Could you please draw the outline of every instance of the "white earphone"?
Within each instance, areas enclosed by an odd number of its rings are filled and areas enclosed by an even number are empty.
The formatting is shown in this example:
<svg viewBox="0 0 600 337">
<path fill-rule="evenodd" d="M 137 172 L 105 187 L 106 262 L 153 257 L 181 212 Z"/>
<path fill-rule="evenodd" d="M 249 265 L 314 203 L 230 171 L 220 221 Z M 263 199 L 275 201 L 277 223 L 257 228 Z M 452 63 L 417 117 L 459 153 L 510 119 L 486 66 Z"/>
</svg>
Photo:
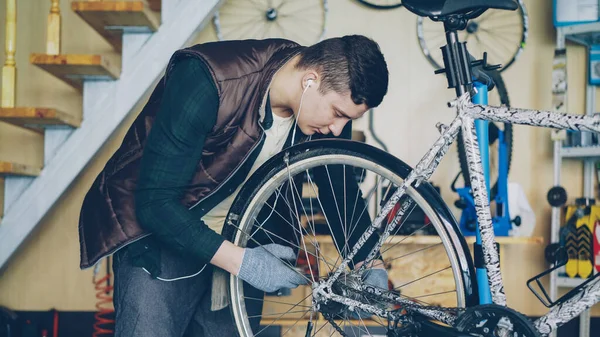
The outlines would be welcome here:
<svg viewBox="0 0 600 337">
<path fill-rule="evenodd" d="M 306 90 L 311 86 L 314 81 L 313 79 L 308 79 L 306 82 L 307 85 L 305 89 Z"/>
</svg>

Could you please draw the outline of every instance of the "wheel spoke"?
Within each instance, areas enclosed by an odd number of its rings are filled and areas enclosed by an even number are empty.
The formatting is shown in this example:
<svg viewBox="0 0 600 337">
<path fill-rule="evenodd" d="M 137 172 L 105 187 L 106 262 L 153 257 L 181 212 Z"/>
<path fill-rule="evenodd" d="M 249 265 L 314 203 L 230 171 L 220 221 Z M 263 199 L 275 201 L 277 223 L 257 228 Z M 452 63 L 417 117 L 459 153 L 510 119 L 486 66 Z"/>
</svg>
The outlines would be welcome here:
<svg viewBox="0 0 600 337">
<path fill-rule="evenodd" d="M 508 64 L 512 64 L 516 55 L 522 48 L 526 38 L 523 33 L 525 29 L 524 25 L 527 19 L 522 11 L 514 11 L 488 10 L 478 18 L 471 20 L 467 25 L 467 29 L 463 31 L 458 32 L 459 37 L 459 41 L 468 42 L 474 38 L 479 45 L 478 51 L 488 51 L 491 57 L 492 63 Z M 446 44 L 445 37 L 445 32 L 441 23 L 423 19 L 418 20 L 419 27 L 418 34 L 420 41 L 420 45 L 423 53 L 435 67 L 441 67 L 443 64 L 443 58 L 441 54 L 435 52 L 438 48 Z M 470 50 L 472 55 L 477 56 L 482 53 L 474 53 Z M 482 33 L 486 33 L 491 36 L 481 36 Z M 441 33 L 443 38 L 438 38 Z M 431 34 L 436 31 L 439 34 Z M 501 70 L 504 71 L 506 67 Z"/>
<path fill-rule="evenodd" d="M 282 241 L 288 244 L 292 247 L 302 250 L 302 248 L 288 240 L 285 239 L 275 233 L 263 228 L 262 230 L 266 233 L 268 237 L 273 236 Z M 326 265 L 335 267 L 338 264 L 332 264 L 326 260 L 323 256 L 320 257 L 310 252 L 308 252 L 308 254 L 318 259 L 321 259 Z M 271 238 L 271 243 L 275 243 L 276 242 L 272 239 Z M 237 228 L 241 231 L 242 230 L 238 228 L 240 227 L 235 227 Z"/>
<path fill-rule="evenodd" d="M 396 243 L 392 246 L 383 251 L 382 254 L 386 252 L 395 246 L 400 244 L 410 238 L 414 236 L 418 231 L 423 229 L 430 225 L 432 223 L 429 223 L 425 224 L 415 231 L 414 231 L 410 234 L 406 236 L 398 242 Z M 400 225 L 396 232 L 400 229 L 401 226 Z"/>
<path fill-rule="evenodd" d="M 263 185 L 244 186 L 239 193 L 247 198 L 236 198 L 242 205 L 232 205 L 239 216 L 225 225 L 235 227 L 236 235 L 231 240 L 242 247 L 246 247 L 276 243 L 292 247 L 302 261 L 295 270 L 296 261 L 280 261 L 300 275 L 310 284 L 325 279 L 339 268 L 341 260 L 349 255 L 366 222 L 370 225 L 377 214 L 377 209 L 404 183 L 403 178 L 375 160 L 359 159 L 345 161 L 349 155 L 332 153 L 316 160 L 314 152 L 304 159 L 298 159 L 292 151 L 289 162 L 271 173 Z M 438 213 L 439 205 L 433 205 L 420 189 L 410 186 L 394 208 L 400 205 L 405 211 L 400 217 L 395 210 L 384 218 L 383 227 L 394 217 L 397 224 L 380 250 L 386 262 L 401 266 L 412 261 L 411 257 L 435 256 L 435 265 L 423 272 L 400 273 L 401 283 L 393 276 L 394 284 L 402 284 L 391 290 L 381 289 L 400 301 L 384 300 L 369 293 L 360 294 L 359 302 L 389 310 L 391 304 L 414 303 L 429 305 L 425 300 L 452 306 L 451 301 L 457 301 L 459 307 L 464 305 L 464 282 L 459 282 L 463 269 L 461 262 L 455 257 L 467 254 L 454 245 L 456 234 L 444 227 L 449 219 L 445 213 Z M 237 279 L 238 296 L 232 298 L 232 308 L 236 322 L 252 335 L 262 336 L 270 326 L 286 324 L 281 334 L 286 336 L 303 328 L 308 319 L 314 323 L 310 336 L 337 335 L 334 328 L 338 323 L 348 336 L 369 335 L 369 326 L 387 327 L 387 317 L 375 315 L 353 319 L 345 314 L 336 317 L 333 326 L 319 316 L 326 313 L 312 312 L 316 305 L 309 287 L 303 286 L 289 298 L 255 295 L 245 297 L 241 279 Z M 432 225 L 436 231 L 443 230 L 448 234 L 442 237 L 435 236 L 425 245 L 411 239 Z M 366 261 L 361 269 L 345 270 L 336 281 L 341 285 L 360 273 L 374 261 Z M 452 281 L 454 288 L 446 287 L 432 291 L 427 283 Z M 439 251 L 447 255 L 448 263 L 438 257 Z M 245 302 L 249 309 L 263 307 L 262 311 L 246 311 Z M 319 237 L 323 234 L 330 234 L 331 238 L 324 241 Z M 421 213 L 429 220 L 421 222 Z M 253 325 L 260 321 L 260 328 Z"/>
<path fill-rule="evenodd" d="M 349 234 L 351 237 L 357 227 L 360 220 L 363 216 L 367 210 L 369 204 L 373 197 L 376 196 L 378 189 L 380 185 L 380 181 L 377 181 L 375 188 L 372 189 L 367 197 L 367 200 L 369 201 L 365 201 L 365 205 L 357 218 L 356 222 L 352 225 L 351 233 Z"/>
<path fill-rule="evenodd" d="M 299 226 L 299 230 L 296 230 L 295 226 L 288 222 L 284 217 L 280 215 L 292 228 L 296 234 L 297 234 L 303 238 L 305 234 L 310 236 L 310 234 L 301 226 Z M 314 247 L 319 247 L 319 245 L 317 241 L 313 238 L 311 241 Z M 287 206 L 291 208 L 291 205 L 288 203 L 287 199 L 283 196 L 281 196 L 284 201 L 286 202 Z M 330 262 L 327 262 L 323 257 L 323 261 L 328 265 L 330 265 Z M 272 209 L 278 214 L 279 214 L 273 207 Z M 301 247 L 295 245 L 295 247 L 301 249 Z M 313 228 L 313 235 L 315 235 L 315 232 Z M 305 216 L 308 217 L 308 216 L 305 211 Z M 314 255 L 312 256 L 315 256 L 318 260 L 318 256 Z M 292 179 L 292 182 L 295 186 L 295 184 Z M 297 188 L 296 191 L 298 193 Z M 334 266 L 337 264 L 333 264 Z"/>
<path fill-rule="evenodd" d="M 290 312 L 294 307 L 290 308 L 286 313 L 284 313 L 281 315 L 275 320 L 267 326 L 262 329 L 257 333 L 254 335 L 256 336 L 263 332 L 265 330 L 273 325 L 274 325 L 275 322 L 285 315 L 285 314 Z M 305 300 L 313 294 L 311 294 L 302 299 L 303 302 Z M 249 317 L 247 318 L 252 318 L 261 317 L 262 315 L 260 316 Z M 306 311 L 307 312 L 311 310 Z"/>
<path fill-rule="evenodd" d="M 431 273 L 419 278 L 409 282 L 405 283 L 400 286 L 394 288 L 394 290 L 398 290 L 399 289 L 407 286 L 421 280 L 439 273 L 449 269 L 452 267 L 450 266 L 447 267 Z"/>
<path fill-rule="evenodd" d="M 394 258 L 390 259 L 387 260 L 388 263 L 414 254 L 420 252 L 433 248 L 437 247 L 443 244 L 442 242 L 436 244 L 428 246 L 425 247 L 402 255 Z"/>
<path fill-rule="evenodd" d="M 429 297 L 437 295 L 452 293 L 454 293 L 457 291 L 455 290 L 448 290 L 450 291 L 445 291 L 429 294 L 417 296 L 411 296 L 411 298 L 416 299 L 420 298 Z"/>
<path fill-rule="evenodd" d="M 286 261 L 281 259 L 267 250 L 264 250 L 268 253 L 277 259 L 281 262 L 286 265 L 293 271 L 297 274 L 304 278 L 305 280 L 310 282 L 311 280 L 309 279 L 304 275 L 296 270 L 290 263 Z M 254 239 L 255 238 L 250 237 L 248 233 L 245 232 L 238 227 L 236 226 L 237 229 L 241 232 L 249 236 L 250 241 L 251 240 L 258 245 L 261 246 L 262 244 Z"/>
<path fill-rule="evenodd" d="M 313 282 L 315 282 L 314 275 L 308 255 L 308 250 L 306 246 L 305 237 L 302 232 L 303 231 L 296 201 L 296 197 L 292 195 L 292 200 L 294 204 L 294 208 L 297 224 L 298 224 L 300 241 L 302 242 L 303 248 L 308 266 L 309 266 L 310 274 Z M 292 178 L 288 166 L 288 180 L 289 178 L 288 184 L 296 193 L 297 196 L 299 193 Z M 301 201 L 301 195 L 300 198 Z"/>
<path fill-rule="evenodd" d="M 219 39 L 224 40 L 267 38 L 285 38 L 307 45 L 317 42 L 323 34 L 327 11 L 326 0 L 320 0 L 305 2 L 297 0 L 285 0 L 281 1 L 267 0 L 260 0 L 238 1 L 230 0 L 219 12 L 219 20 L 213 21 Z M 257 20 L 249 21 L 243 18 L 257 17 Z M 310 23 L 307 28 L 301 24 Z M 258 25 L 261 20 L 265 25 Z M 297 32 L 302 29 L 302 34 Z"/>
<path fill-rule="evenodd" d="M 312 308 L 312 306 L 306 305 L 300 305 L 301 302 L 295 303 L 297 304 L 292 303 L 282 302 L 281 301 L 267 300 L 261 299 L 259 298 L 245 297 L 246 300 L 250 300 L 259 301 L 267 303 L 283 304 L 288 305 L 293 305 L 299 307 Z"/>
</svg>

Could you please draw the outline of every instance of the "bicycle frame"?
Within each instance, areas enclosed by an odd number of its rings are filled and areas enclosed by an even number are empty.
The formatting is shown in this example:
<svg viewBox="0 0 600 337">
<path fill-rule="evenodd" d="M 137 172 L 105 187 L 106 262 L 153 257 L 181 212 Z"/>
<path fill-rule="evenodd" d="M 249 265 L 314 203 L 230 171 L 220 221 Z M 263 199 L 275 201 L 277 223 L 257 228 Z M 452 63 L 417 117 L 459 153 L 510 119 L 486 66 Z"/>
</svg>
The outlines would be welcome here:
<svg viewBox="0 0 600 337">
<path fill-rule="evenodd" d="M 457 117 L 447 126 L 437 123 L 441 135 L 383 207 L 371 225 L 364 233 L 330 278 L 312 289 L 314 295 L 320 297 L 324 296 L 336 302 L 360 308 L 376 314 L 386 314 L 382 310 L 327 291 L 342 274 L 351 260 L 368 239 L 380 226 L 394 206 L 406 192 L 408 186 L 416 186 L 428 180 L 462 129 L 464 142 L 467 153 L 471 183 L 475 204 L 486 270 L 493 303 L 505 306 L 506 302 L 499 262 L 499 256 L 495 246 L 495 238 L 490 211 L 486 185 L 474 123 L 475 119 L 496 122 L 517 124 L 568 130 L 600 132 L 600 117 L 563 114 L 553 112 L 490 106 L 474 104 L 470 101 L 471 94 L 466 92 L 448 105 L 457 109 Z M 552 308 L 548 313 L 534 322 L 540 333 L 547 334 L 577 316 L 600 300 L 600 278 L 584 286 L 576 295 Z M 385 297 L 427 317 L 452 325 L 457 316 L 446 311 L 438 310 L 417 304 L 409 300 L 370 288 L 370 292 Z M 411 203 L 406 201 L 402 206 L 387 227 L 378 242 L 367 257 L 362 269 L 376 256 L 385 241 L 394 231 Z"/>
<path fill-rule="evenodd" d="M 496 214 L 492 215 L 492 219 L 495 235 L 507 236 L 511 227 L 510 214 L 507 199 L 507 173 L 508 169 L 506 160 L 507 156 L 507 147 L 504 141 L 504 132 L 499 128 L 497 141 L 499 146 L 498 153 L 499 161 L 497 191 L 495 198 L 496 204 Z M 476 247 L 481 247 L 481 239 L 480 234 L 477 228 L 477 217 L 474 199 L 471 193 L 471 186 L 456 189 L 461 199 L 465 201 L 466 205 L 461 214 L 459 227 L 464 236 L 476 236 Z M 489 145 L 489 121 L 485 120 L 475 120 L 475 128 L 479 143 L 480 154 L 488 195 L 490 194 Z M 480 304 L 488 304 L 492 302 L 486 271 L 484 266 L 475 266 L 476 270 Z M 473 84 L 477 91 L 470 101 L 476 104 L 488 105 L 488 88 L 486 84 L 475 82 Z M 475 226 L 474 230 L 468 229 L 466 223 L 468 221 L 473 221 Z M 476 249 L 475 254 L 480 254 L 482 250 Z"/>
</svg>

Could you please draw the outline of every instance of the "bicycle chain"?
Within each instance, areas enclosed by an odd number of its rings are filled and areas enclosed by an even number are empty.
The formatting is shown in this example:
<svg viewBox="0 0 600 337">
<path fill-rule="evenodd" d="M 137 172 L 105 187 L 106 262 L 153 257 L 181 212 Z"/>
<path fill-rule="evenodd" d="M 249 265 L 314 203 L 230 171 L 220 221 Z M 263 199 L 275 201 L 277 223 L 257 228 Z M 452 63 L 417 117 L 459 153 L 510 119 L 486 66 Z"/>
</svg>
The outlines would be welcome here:
<svg viewBox="0 0 600 337">
<path fill-rule="evenodd" d="M 413 305 L 405 303 L 402 303 L 402 308 L 406 310 L 410 313 L 419 313 L 419 309 L 422 310 L 433 310 L 438 312 L 442 312 L 454 315 L 457 317 L 467 309 L 454 307 L 452 308 L 445 308 L 437 306 L 431 306 Z M 392 300 L 383 296 L 380 296 L 372 292 L 373 291 L 372 287 L 367 286 L 364 291 L 360 291 L 356 289 L 346 285 L 342 283 L 337 284 L 346 290 L 362 296 L 367 296 L 377 301 L 381 301 L 389 303 L 396 304 Z M 323 317 L 331 324 L 342 337 L 348 337 L 348 335 L 344 333 L 343 329 L 336 323 L 331 315 L 323 312 Z"/>
<path fill-rule="evenodd" d="M 415 304 L 402 303 L 401 306 L 411 312 L 418 313 L 418 309 L 434 310 L 436 311 L 448 313 L 458 316 L 463 313 L 467 309 L 463 308 L 453 307 L 448 308 L 436 306 L 427 306 Z M 383 296 L 380 296 L 374 293 L 372 287 L 366 286 L 364 292 L 351 287 L 341 283 L 339 285 L 345 289 L 360 295 L 367 295 L 375 300 L 383 301 L 392 304 L 398 304 L 391 299 Z M 395 294 L 391 294 L 395 296 Z"/>
<path fill-rule="evenodd" d="M 405 308 L 410 307 L 420 309 L 426 309 L 440 311 L 454 314 L 458 316 L 458 315 L 462 313 L 467 309 L 458 307 L 446 308 L 432 305 L 428 306 L 423 305 L 402 303 L 402 306 Z M 365 293 L 374 299 L 387 302 L 391 304 L 398 304 L 391 299 L 386 297 L 375 294 L 371 286 L 366 286 L 364 291 L 361 291 L 346 285 L 342 283 L 338 284 L 349 291 L 365 296 Z M 391 295 L 397 296 L 395 293 Z M 407 297 L 407 301 L 411 298 Z M 411 311 L 416 312 L 416 309 Z M 392 293 L 388 291 L 387 293 Z"/>
<path fill-rule="evenodd" d="M 323 314 L 324 318 L 331 324 L 342 337 L 350 337 L 345 334 L 345 333 L 333 319 L 329 314 Z"/>
</svg>

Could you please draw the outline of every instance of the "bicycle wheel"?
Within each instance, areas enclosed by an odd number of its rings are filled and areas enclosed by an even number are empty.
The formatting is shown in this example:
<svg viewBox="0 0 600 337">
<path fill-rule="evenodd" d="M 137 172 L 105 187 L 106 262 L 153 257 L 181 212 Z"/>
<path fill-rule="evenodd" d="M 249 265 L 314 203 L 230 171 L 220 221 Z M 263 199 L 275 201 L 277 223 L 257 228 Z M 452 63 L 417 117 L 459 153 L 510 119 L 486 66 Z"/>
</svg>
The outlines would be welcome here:
<svg viewBox="0 0 600 337">
<path fill-rule="evenodd" d="M 515 11 L 489 9 L 479 17 L 469 21 L 466 29 L 458 32 L 459 41 L 467 42 L 467 46 L 471 54 L 478 59 L 482 57 L 484 52 L 488 52 L 488 63 L 493 64 L 502 64 L 501 72 L 508 69 L 520 55 L 525 46 L 528 35 L 528 17 L 523 0 L 519 0 L 519 9 Z M 446 44 L 445 30 L 442 23 L 433 21 L 427 18 L 417 17 L 417 35 L 422 52 L 435 69 L 443 67 L 443 60 L 440 48 Z"/>
<path fill-rule="evenodd" d="M 503 129 L 507 148 L 507 154 L 508 172 L 510 169 L 512 159 L 513 135 L 513 128 L 511 123 L 499 123 L 489 122 L 488 133 L 489 144 L 490 182 L 491 187 L 490 194 L 490 199 L 493 200 L 497 194 L 499 173 L 499 150 L 498 131 Z M 495 106 L 505 105 L 509 107 L 510 103 L 506 87 L 501 75 L 498 71 L 489 71 L 488 73 L 492 78 L 495 84 L 495 89 L 488 95 L 488 105 Z M 461 131 L 458 136 L 457 143 L 457 148 L 461 171 L 465 182 L 465 186 L 470 186 L 470 177 L 466 152 Z"/>
<path fill-rule="evenodd" d="M 328 8 L 327 0 L 308 0 L 304 1 L 282 0 L 254 0 L 250 1 L 238 0 L 228 0 L 213 18 L 213 22 L 218 40 L 281 38 L 289 39 L 304 45 L 310 45 L 324 39 Z"/>
<path fill-rule="evenodd" d="M 402 0 L 357 0 L 361 3 L 366 6 L 371 8 L 384 10 L 397 8 L 402 6 Z"/>
<path fill-rule="evenodd" d="M 312 319 L 314 326 L 310 336 L 322 336 L 317 333 L 324 330 L 324 336 L 331 336 L 335 328 L 321 317 L 334 315 L 340 327 L 350 335 L 367 330 L 366 326 L 387 327 L 385 318 L 374 316 L 369 319 L 350 319 L 346 314 L 348 309 L 336 304 L 320 305 L 318 310 L 313 310 L 311 284 L 325 280 L 341 262 L 340 254 L 346 256 L 355 240 L 363 233 L 355 228 L 364 220 L 371 224 L 370 208 L 386 201 L 411 170 L 409 166 L 386 152 L 360 142 L 336 140 L 321 140 L 299 144 L 273 157 L 253 174 L 237 195 L 228 216 L 222 235 L 239 247 L 252 247 L 272 243 L 288 245 L 298 251 L 298 264 L 289 266 L 298 270 L 309 280 L 309 284 L 295 289 L 285 296 L 265 295 L 234 276 L 230 276 L 229 293 L 232 313 L 240 335 L 244 337 L 261 335 L 274 325 L 281 326 L 281 337 L 292 332 L 306 334 L 307 322 Z M 421 228 L 433 227 L 436 235 L 420 236 L 414 234 L 401 236 L 391 235 L 380 250 L 386 265 L 391 266 L 390 273 L 393 286 L 387 289 L 415 302 L 454 307 L 464 307 L 477 304 L 476 281 L 473 276 L 473 267 L 469 251 L 452 215 L 433 187 L 426 182 L 416 188 L 410 187 L 394 209 L 412 204 L 403 217 L 397 229 L 409 222 L 421 222 Z M 355 272 L 348 269 L 334 284 L 334 288 L 340 289 L 360 279 Z M 354 294 L 356 299 L 366 303 L 373 301 L 363 294 Z"/>
</svg>

